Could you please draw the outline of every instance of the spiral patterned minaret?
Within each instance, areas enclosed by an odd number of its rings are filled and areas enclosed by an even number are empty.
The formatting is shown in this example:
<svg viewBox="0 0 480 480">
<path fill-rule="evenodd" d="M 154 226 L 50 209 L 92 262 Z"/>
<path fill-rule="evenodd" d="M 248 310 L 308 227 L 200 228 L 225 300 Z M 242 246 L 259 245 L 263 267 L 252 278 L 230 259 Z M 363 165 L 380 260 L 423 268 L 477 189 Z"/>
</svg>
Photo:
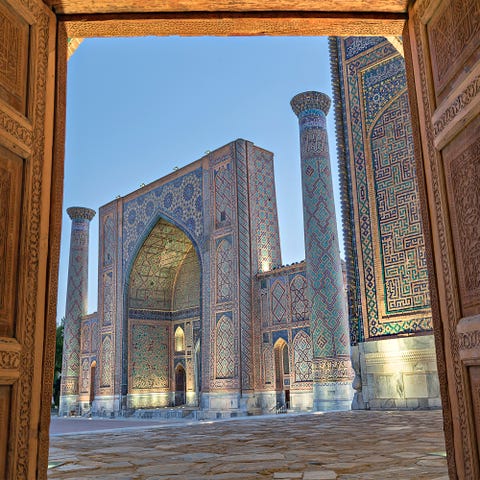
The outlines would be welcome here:
<svg viewBox="0 0 480 480">
<path fill-rule="evenodd" d="M 88 302 L 88 251 L 90 222 L 95 214 L 95 210 L 79 207 L 71 207 L 66 210 L 72 221 L 70 247 L 64 331 L 61 389 L 59 415 L 67 415 L 78 410 L 79 377 L 80 371 L 80 337 L 81 317 L 87 314 Z"/>
<path fill-rule="evenodd" d="M 306 271 L 311 307 L 311 331 L 313 347 L 313 409 L 319 410 L 350 408 L 353 392 L 352 386 L 353 374 L 350 359 L 349 332 L 347 308 L 345 298 L 337 229 L 326 123 L 326 118 L 331 102 L 328 96 L 320 92 L 310 91 L 296 95 L 291 101 L 291 107 L 299 119 L 301 158 Z"/>
</svg>

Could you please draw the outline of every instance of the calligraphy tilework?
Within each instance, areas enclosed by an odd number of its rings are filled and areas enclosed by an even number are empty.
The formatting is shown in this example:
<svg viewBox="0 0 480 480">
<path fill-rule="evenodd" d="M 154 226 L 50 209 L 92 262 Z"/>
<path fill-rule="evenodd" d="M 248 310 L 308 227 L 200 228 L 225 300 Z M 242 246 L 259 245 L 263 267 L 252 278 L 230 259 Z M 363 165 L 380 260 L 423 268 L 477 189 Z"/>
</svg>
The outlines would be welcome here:
<svg viewBox="0 0 480 480">
<path fill-rule="evenodd" d="M 140 322 L 141 321 L 131 321 L 130 326 L 129 369 L 130 370 L 129 389 L 132 393 L 141 390 L 154 391 L 161 391 L 168 390 L 169 384 L 169 355 L 170 333 L 170 326 L 165 324 Z"/>
<path fill-rule="evenodd" d="M 362 38 L 362 41 L 358 41 L 358 37 L 346 37 L 344 40 L 344 44 L 345 58 L 350 59 L 359 55 L 367 50 L 373 48 L 383 41 L 384 41 L 384 37 L 366 37 Z"/>
<path fill-rule="evenodd" d="M 201 241 L 203 234 L 203 221 L 202 168 L 193 171 L 159 186 L 134 199 L 126 201 L 123 206 L 123 265 L 125 269 L 131 261 L 132 257 L 141 245 L 146 236 L 160 217 L 172 222 L 190 235 L 194 240 Z"/>
<path fill-rule="evenodd" d="M 413 141 L 409 128 L 410 124 L 407 92 L 405 91 L 392 101 L 388 109 L 382 113 L 374 126 L 371 136 L 371 149 L 373 160 L 377 214 L 377 224 L 380 240 L 384 284 L 385 314 L 404 313 L 410 310 L 424 309 L 430 304 L 428 278 L 427 272 L 418 193 L 415 172 Z M 428 327 L 425 319 L 420 319 L 424 327 Z"/>
<path fill-rule="evenodd" d="M 387 39 L 379 38 L 375 40 L 360 37 L 337 39 L 337 52 L 340 63 L 338 70 L 333 72 L 334 82 L 338 82 L 345 96 L 337 95 L 335 101 L 341 103 L 341 114 L 337 116 L 337 128 L 343 127 L 343 142 L 349 149 L 339 160 L 344 162 L 340 169 L 349 172 L 342 177 L 344 191 L 348 192 L 348 198 L 343 198 L 353 215 L 344 218 L 344 230 L 357 232 L 344 236 L 352 242 L 346 249 L 347 255 L 358 258 L 358 263 L 347 258 L 350 279 L 356 280 L 349 290 L 350 299 L 355 298 L 356 304 L 349 311 L 356 316 L 350 319 L 357 334 L 352 343 L 367 338 L 431 330 L 431 317 L 422 225 L 419 217 L 418 190 L 415 173 L 410 116 L 403 59 Z"/>
</svg>

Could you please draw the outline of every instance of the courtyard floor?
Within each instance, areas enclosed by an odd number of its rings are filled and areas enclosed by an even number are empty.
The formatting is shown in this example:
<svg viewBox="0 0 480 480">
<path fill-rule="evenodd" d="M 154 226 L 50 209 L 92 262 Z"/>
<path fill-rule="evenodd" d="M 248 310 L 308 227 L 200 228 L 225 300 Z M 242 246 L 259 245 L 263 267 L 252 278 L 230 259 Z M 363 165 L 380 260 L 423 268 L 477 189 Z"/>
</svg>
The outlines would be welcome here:
<svg viewBox="0 0 480 480">
<path fill-rule="evenodd" d="M 442 425 L 441 411 L 414 411 L 390 412 L 352 411 L 315 414 L 262 416 L 211 422 L 194 422 L 180 421 L 168 423 L 128 420 L 53 419 L 51 429 L 49 479 L 144 480 L 170 479 L 174 480 L 283 479 L 328 480 L 387 480 L 448 480 Z"/>
</svg>

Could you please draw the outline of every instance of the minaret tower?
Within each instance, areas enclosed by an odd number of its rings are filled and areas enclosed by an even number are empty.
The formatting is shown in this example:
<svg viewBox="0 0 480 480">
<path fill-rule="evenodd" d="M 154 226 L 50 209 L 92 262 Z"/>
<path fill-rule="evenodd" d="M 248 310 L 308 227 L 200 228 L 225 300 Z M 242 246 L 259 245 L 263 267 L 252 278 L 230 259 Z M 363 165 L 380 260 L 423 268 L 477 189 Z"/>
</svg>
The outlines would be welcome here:
<svg viewBox="0 0 480 480">
<path fill-rule="evenodd" d="M 319 92 L 309 91 L 296 95 L 291 101 L 291 107 L 299 119 L 301 158 L 306 271 L 311 309 L 311 329 L 313 348 L 313 409 L 320 410 L 350 408 L 353 395 L 352 383 L 353 375 L 350 359 L 349 332 L 347 309 L 345 299 L 336 220 L 326 122 L 326 118 L 331 102 L 328 96 Z"/>
<path fill-rule="evenodd" d="M 72 221 L 66 304 L 65 317 L 61 388 L 59 415 L 68 415 L 73 411 L 77 412 L 78 408 L 79 376 L 80 372 L 80 337 L 81 317 L 87 314 L 88 302 L 88 253 L 89 231 L 90 222 L 95 214 L 95 210 L 79 207 L 71 207 L 66 210 Z"/>
</svg>

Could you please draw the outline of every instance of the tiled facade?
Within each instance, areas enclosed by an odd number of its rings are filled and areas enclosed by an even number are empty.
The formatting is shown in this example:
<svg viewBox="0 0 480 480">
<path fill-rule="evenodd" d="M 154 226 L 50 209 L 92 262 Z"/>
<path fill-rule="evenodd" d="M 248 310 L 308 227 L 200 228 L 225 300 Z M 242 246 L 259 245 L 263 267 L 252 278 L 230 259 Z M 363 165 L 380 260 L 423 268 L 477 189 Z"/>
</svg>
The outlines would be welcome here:
<svg viewBox="0 0 480 480">
<path fill-rule="evenodd" d="M 98 313 L 82 319 L 81 351 L 78 355 L 80 386 L 78 410 L 90 409 L 97 414 L 128 414 L 140 408 L 147 409 L 183 405 L 212 416 L 270 412 L 281 404 L 298 411 L 321 407 L 316 386 L 344 385 L 352 393 L 349 354 L 355 371 L 353 408 L 411 408 L 439 406 L 438 380 L 435 366 L 422 228 L 420 220 L 403 57 L 386 38 L 331 38 L 330 42 L 347 273 L 341 271 L 331 188 L 325 122 L 326 110 L 299 109 L 305 219 L 306 261 L 282 267 L 274 179 L 273 154 L 244 140 L 233 141 L 193 163 L 100 208 Z"/>
<path fill-rule="evenodd" d="M 82 335 L 97 335 L 96 340 L 82 341 L 82 378 L 85 388 L 80 399 L 79 411 L 89 409 L 98 414 L 120 414 L 140 408 L 153 408 L 181 405 L 219 414 L 270 409 L 279 401 L 285 402 L 284 387 L 289 389 L 289 379 L 285 378 L 277 388 L 274 381 L 265 381 L 265 366 L 256 361 L 259 348 L 269 367 L 275 369 L 274 346 L 277 334 L 270 329 L 264 331 L 257 328 L 263 315 L 257 307 L 263 291 L 255 275 L 265 275 L 281 262 L 272 154 L 244 140 L 237 140 L 210 153 L 198 161 L 132 193 L 100 208 L 99 290 L 98 313 L 83 319 Z M 285 339 L 297 381 L 293 388 L 303 392 L 311 387 L 311 343 L 308 325 L 308 307 L 303 272 L 291 279 L 293 300 L 284 316 L 282 328 L 291 323 L 292 314 L 297 325 Z M 272 333 L 271 356 L 264 352 L 264 333 Z M 266 376 L 274 379 L 275 371 L 269 370 Z M 97 378 L 88 378 L 92 371 Z"/>
<path fill-rule="evenodd" d="M 339 166 L 342 194 L 342 212 L 348 282 L 348 298 L 352 357 L 357 376 L 354 383 L 357 392 L 354 404 L 356 408 L 396 408 L 438 406 L 440 401 L 434 354 L 428 279 L 425 252 L 425 243 L 420 215 L 411 121 L 404 60 L 395 43 L 401 44 L 401 39 L 391 42 L 383 37 L 344 37 L 330 39 L 330 45 Z M 408 384 L 423 385 L 424 388 L 410 389 Z M 391 351 L 391 360 L 385 352 Z"/>
</svg>

